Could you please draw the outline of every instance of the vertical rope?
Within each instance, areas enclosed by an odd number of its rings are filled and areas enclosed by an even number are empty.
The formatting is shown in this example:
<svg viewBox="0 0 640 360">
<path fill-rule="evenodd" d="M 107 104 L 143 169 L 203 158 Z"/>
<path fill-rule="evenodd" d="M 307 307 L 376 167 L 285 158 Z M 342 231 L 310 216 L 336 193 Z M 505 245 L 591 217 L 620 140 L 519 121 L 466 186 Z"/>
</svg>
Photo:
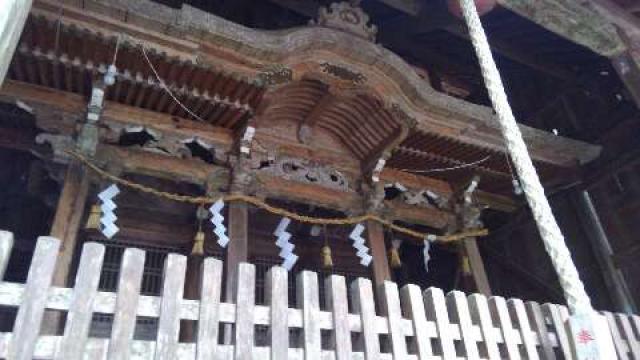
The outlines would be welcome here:
<svg viewBox="0 0 640 360">
<path fill-rule="evenodd" d="M 474 0 L 460 0 L 462 12 L 468 28 L 470 37 L 478 59 L 490 99 L 497 114 L 498 123 L 523 189 L 547 252 L 557 273 L 569 307 L 572 313 L 584 313 L 592 310 L 591 304 L 565 242 L 560 229 L 554 217 L 540 181 L 532 162 L 508 101 L 500 75 L 492 56 L 488 41 L 475 6 Z"/>
</svg>

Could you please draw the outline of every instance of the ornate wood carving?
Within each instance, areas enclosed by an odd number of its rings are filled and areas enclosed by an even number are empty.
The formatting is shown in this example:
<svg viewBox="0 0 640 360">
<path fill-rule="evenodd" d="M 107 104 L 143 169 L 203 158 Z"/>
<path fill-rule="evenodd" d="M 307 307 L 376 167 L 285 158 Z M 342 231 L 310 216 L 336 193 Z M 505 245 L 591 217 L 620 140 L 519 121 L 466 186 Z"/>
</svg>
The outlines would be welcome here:
<svg viewBox="0 0 640 360">
<path fill-rule="evenodd" d="M 264 85 L 270 85 L 270 86 L 282 84 L 287 83 L 293 80 L 293 74 L 292 70 L 288 67 L 284 65 L 280 64 L 275 64 L 264 67 L 257 75 L 257 81 Z"/>
<path fill-rule="evenodd" d="M 347 2 L 332 3 L 329 8 L 325 7 L 320 7 L 317 20 L 311 20 L 310 25 L 316 25 L 330 28 L 350 33 L 368 40 L 375 42 L 377 28 L 374 24 L 369 25 L 370 17 L 359 6 L 351 4 Z"/>
<path fill-rule="evenodd" d="M 338 78 L 345 81 L 351 82 L 357 85 L 362 84 L 366 82 L 366 76 L 359 72 L 351 70 L 346 67 L 332 64 L 328 62 L 324 62 L 320 64 L 322 71 Z"/>
<path fill-rule="evenodd" d="M 269 174 L 287 180 L 316 185 L 343 191 L 353 191 L 349 184 L 349 180 L 340 172 L 328 166 L 321 165 L 308 160 L 286 156 L 279 157 L 272 161 L 254 161 L 253 167 L 255 172 Z"/>
</svg>

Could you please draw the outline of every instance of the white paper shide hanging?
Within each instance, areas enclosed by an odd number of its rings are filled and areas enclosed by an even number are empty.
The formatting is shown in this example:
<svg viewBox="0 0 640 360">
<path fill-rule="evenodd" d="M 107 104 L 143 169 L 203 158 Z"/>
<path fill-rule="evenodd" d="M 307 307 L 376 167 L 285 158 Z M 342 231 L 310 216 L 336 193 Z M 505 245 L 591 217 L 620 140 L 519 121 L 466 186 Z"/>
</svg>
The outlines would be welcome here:
<svg viewBox="0 0 640 360">
<path fill-rule="evenodd" d="M 229 242 L 229 238 L 226 234 L 226 228 L 224 224 L 224 217 L 222 214 L 222 210 L 224 207 L 224 203 L 222 199 L 220 199 L 211 206 L 209 210 L 212 216 L 210 220 L 214 227 L 214 232 L 218 239 L 217 243 L 222 247 L 225 248 Z"/>
<path fill-rule="evenodd" d="M 291 234 L 288 232 L 286 230 L 289 225 L 291 220 L 289 218 L 283 217 L 273 234 L 277 237 L 276 244 L 281 250 L 279 255 L 283 260 L 281 266 L 290 271 L 298 260 L 298 256 L 293 253 L 295 246 L 290 242 Z"/>
<path fill-rule="evenodd" d="M 117 219 L 115 212 L 117 206 L 113 200 L 113 198 L 119 194 L 120 190 L 116 184 L 113 184 L 98 194 L 98 196 L 101 202 L 100 209 L 102 215 L 100 219 L 100 230 L 105 237 L 111 239 L 119 230 L 115 223 Z"/>
<path fill-rule="evenodd" d="M 357 251 L 356 255 L 360 258 L 361 265 L 365 266 L 369 266 L 370 262 L 372 261 L 372 257 L 369 253 L 369 248 L 365 244 L 365 239 L 361 236 L 365 228 L 362 224 L 357 224 L 352 231 L 348 237 L 353 241 L 353 246 Z"/>
</svg>

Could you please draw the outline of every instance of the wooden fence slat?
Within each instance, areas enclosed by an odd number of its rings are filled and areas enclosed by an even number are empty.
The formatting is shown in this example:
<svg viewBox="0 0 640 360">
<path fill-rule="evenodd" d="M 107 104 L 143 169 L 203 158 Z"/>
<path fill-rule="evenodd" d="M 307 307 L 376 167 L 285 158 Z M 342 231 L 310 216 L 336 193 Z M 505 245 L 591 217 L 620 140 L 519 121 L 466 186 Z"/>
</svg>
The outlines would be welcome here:
<svg viewBox="0 0 640 360">
<path fill-rule="evenodd" d="M 155 356 L 155 360 L 172 360 L 177 358 L 176 353 L 179 339 L 180 321 L 179 311 L 181 302 L 183 297 L 187 259 L 184 255 L 170 254 L 166 257 L 163 278 L 163 288 L 160 315 L 158 322 L 158 331 L 156 343 Z"/>
<path fill-rule="evenodd" d="M 302 334 L 305 360 L 319 360 L 321 357 L 321 330 L 319 324 L 319 298 L 317 274 L 309 271 L 302 271 L 297 278 L 297 295 L 298 307 L 302 308 L 303 320 L 303 329 Z"/>
<path fill-rule="evenodd" d="M 254 325 L 253 319 L 253 315 L 255 304 L 255 269 L 254 265 L 246 263 L 239 263 L 237 273 L 238 279 L 236 291 L 237 296 L 236 305 L 235 352 L 235 359 L 240 360 L 249 360 L 253 359 Z"/>
<path fill-rule="evenodd" d="M 266 283 L 266 300 L 270 307 L 270 323 L 269 336 L 271 340 L 271 359 L 287 359 L 289 346 L 289 331 L 288 316 L 289 312 L 288 303 L 288 273 L 284 267 L 276 266 L 271 268 L 267 274 Z"/>
<path fill-rule="evenodd" d="M 506 349 L 508 358 L 514 360 L 521 359 L 518 347 L 518 343 L 515 336 L 516 332 L 513 328 L 506 302 L 504 298 L 496 296 L 489 298 L 489 307 L 493 318 L 499 325 Z"/>
<path fill-rule="evenodd" d="M 466 297 L 464 293 L 459 291 L 452 291 L 446 295 L 446 302 L 448 310 L 453 322 L 458 324 L 459 329 L 461 336 L 464 353 L 463 355 L 468 359 L 473 360 L 479 359 L 479 355 L 478 348 L 474 334 L 474 326 L 472 322 Z"/>
<path fill-rule="evenodd" d="M 108 356 L 108 360 L 125 360 L 130 358 L 131 342 L 134 332 L 136 321 L 136 315 L 145 259 L 145 252 L 139 249 L 131 248 L 127 248 L 124 252 L 118 284 L 116 306 L 112 328 L 111 338 L 109 343 Z"/>
<path fill-rule="evenodd" d="M 486 297 L 481 294 L 473 294 L 468 297 L 469 308 L 472 321 L 479 324 L 485 347 L 487 353 L 486 355 L 489 360 L 496 360 L 500 359 L 500 354 L 498 346 L 498 341 Z"/>
<path fill-rule="evenodd" d="M 615 318 L 614 314 L 607 312 L 601 312 L 606 317 L 613 339 L 617 355 L 620 360 L 626 360 L 630 358 L 627 351 L 627 345 L 626 347 L 619 331 L 618 325 Z"/>
<path fill-rule="evenodd" d="M 0 230 L 0 281 L 4 280 L 4 274 L 9 261 L 10 256 L 14 241 L 13 233 L 12 232 Z"/>
<path fill-rule="evenodd" d="M 428 328 L 428 324 L 425 312 L 425 307 L 420 288 L 412 283 L 403 287 L 401 291 L 401 301 L 403 308 L 405 314 L 411 318 L 413 324 L 415 344 L 419 360 L 423 360 L 430 359 L 433 354 Z"/>
<path fill-rule="evenodd" d="M 79 360 L 83 358 L 93 313 L 93 308 L 101 273 L 105 249 L 104 245 L 93 243 L 84 243 L 75 283 L 73 293 L 68 312 L 62 340 L 55 358 L 61 360 Z"/>
<path fill-rule="evenodd" d="M 640 335 L 640 316 L 634 315 L 629 315 L 634 334 L 636 334 Z M 636 337 L 636 341 L 639 341 L 640 339 L 637 339 Z M 636 358 L 639 359 L 640 359 L 640 358 Z"/>
<path fill-rule="evenodd" d="M 331 275 L 325 282 L 325 289 L 327 310 L 332 312 L 333 318 L 333 327 L 332 340 L 335 350 L 335 360 L 352 360 L 352 351 L 351 334 L 348 321 L 348 308 L 346 284 L 343 276 L 335 275 Z"/>
<path fill-rule="evenodd" d="M 360 314 L 362 333 L 361 339 L 364 343 L 364 351 L 366 359 L 378 359 L 380 355 L 380 348 L 379 335 L 377 332 L 375 307 L 373 298 L 374 298 L 371 281 L 369 279 L 359 278 L 352 282 L 350 289 L 353 307 L 354 311 Z"/>
<path fill-rule="evenodd" d="M 527 355 L 527 358 L 531 360 L 538 360 L 539 356 L 536 347 L 534 333 L 531 328 L 530 324 L 523 301 L 519 299 L 509 299 L 507 303 L 512 317 L 515 321 L 517 323 L 523 345 Z"/>
<path fill-rule="evenodd" d="M 628 342 L 629 349 L 634 359 L 640 359 L 640 344 L 631 326 L 628 315 L 619 313 L 614 315 L 617 318 L 619 326 Z"/>
<path fill-rule="evenodd" d="M 405 359 L 407 356 L 406 339 L 402 321 L 402 316 L 398 289 L 396 284 L 390 281 L 385 281 L 382 285 L 382 300 L 381 298 L 382 311 L 387 317 L 389 331 L 389 335 L 391 342 L 391 349 L 394 359 Z"/>
<path fill-rule="evenodd" d="M 556 356 L 552 346 L 544 315 L 539 304 L 535 302 L 529 301 L 525 305 L 528 314 L 532 324 L 532 326 L 538 337 L 544 360 L 555 360 Z"/>
<path fill-rule="evenodd" d="M 288 309 L 287 271 L 279 267 L 270 270 L 267 277 L 267 306 L 255 305 L 255 268 L 249 264 L 241 264 L 238 274 L 237 304 L 220 302 L 223 262 L 212 258 L 204 260 L 200 301 L 182 299 L 185 282 L 186 257 L 172 253 L 167 257 L 162 297 L 139 295 L 146 253 L 137 249 L 126 249 L 121 267 L 117 294 L 97 291 L 104 254 L 103 245 L 88 243 L 84 246 L 74 288 L 49 288 L 60 243 L 52 237 L 41 237 L 38 241 L 26 285 L 0 281 L 0 305 L 19 308 L 13 333 L 0 333 L 0 358 L 27 360 L 32 358 L 77 359 L 203 359 L 226 360 L 235 359 L 321 359 L 325 360 L 372 359 L 457 359 L 455 340 L 460 340 L 465 359 L 500 359 L 499 341 L 504 341 L 508 359 L 556 358 L 554 346 L 559 346 L 567 359 L 573 359 L 565 323 L 569 315 L 566 307 L 511 299 L 507 302 L 501 297 L 486 298 L 478 294 L 469 296 L 453 291 L 445 297 L 440 289 L 430 288 L 421 295 L 418 287 L 411 285 L 404 286 L 400 299 L 396 283 L 383 283 L 381 305 L 386 317 L 376 315 L 373 290 L 369 279 L 358 279 L 351 284 L 350 293 L 356 314 L 349 314 L 345 282 L 343 276 L 333 275 L 324 283 L 328 312 L 320 312 L 317 274 L 304 271 L 297 278 L 298 309 Z M 607 325 L 599 329 L 610 328 L 619 359 L 640 359 L 640 316 L 604 312 Z M 68 311 L 64 336 L 38 336 L 44 309 Z M 158 341 L 133 341 L 136 316 L 159 317 Z M 88 338 L 93 312 L 115 314 L 111 339 Z M 198 320 L 198 338 L 196 343 L 178 343 L 180 319 Z M 217 345 L 219 322 L 236 323 L 235 345 Z M 271 347 L 253 347 L 255 324 L 270 325 Z M 0 271 L 5 269 L 12 241 L 12 233 L 0 231 Z M 303 329 L 304 348 L 288 349 L 289 326 Z M 365 353 L 352 352 L 351 331 L 361 331 Z M 380 354 L 379 334 L 390 334 L 392 354 Z M 321 329 L 332 330 L 332 350 L 322 350 Z M 437 337 L 442 353 L 434 356 L 431 341 Z M 408 355 L 406 336 L 416 339 L 409 349 L 418 355 Z M 552 341 L 553 330 L 558 344 Z M 555 330 L 547 328 L 550 321 Z M 409 319 L 403 319 L 402 310 Z"/>
<path fill-rule="evenodd" d="M 554 329 L 555 334 L 564 359 L 569 360 L 574 359 L 569 338 L 566 330 L 565 323 L 566 318 L 561 309 L 560 305 L 550 304 L 547 303 L 542 305 L 543 314 L 549 318 Z"/>
<path fill-rule="evenodd" d="M 431 287 L 424 291 L 425 307 L 428 318 L 435 321 L 442 352 L 442 360 L 456 360 L 456 354 L 453 334 L 451 332 L 451 326 L 448 314 L 443 291 L 439 288 Z"/>
<path fill-rule="evenodd" d="M 200 287 L 199 318 L 198 323 L 198 332 L 196 346 L 196 360 L 208 360 L 217 352 L 219 325 L 219 307 L 221 291 L 222 277 L 222 271 L 223 265 L 221 260 L 210 257 L 204 260 L 202 266 L 202 277 Z"/>
<path fill-rule="evenodd" d="M 640 334 L 640 316 L 636 315 L 631 315 L 632 324 L 634 329 L 637 334 Z"/>
<path fill-rule="evenodd" d="M 7 360 L 27 360 L 32 359 L 36 341 L 38 337 L 48 295 L 48 290 L 51 284 L 56 261 L 60 246 L 60 241 L 54 237 L 43 236 L 38 238 L 31 264 L 29 270 L 21 304 L 17 313 L 13 329 L 13 337 L 8 350 Z"/>
</svg>

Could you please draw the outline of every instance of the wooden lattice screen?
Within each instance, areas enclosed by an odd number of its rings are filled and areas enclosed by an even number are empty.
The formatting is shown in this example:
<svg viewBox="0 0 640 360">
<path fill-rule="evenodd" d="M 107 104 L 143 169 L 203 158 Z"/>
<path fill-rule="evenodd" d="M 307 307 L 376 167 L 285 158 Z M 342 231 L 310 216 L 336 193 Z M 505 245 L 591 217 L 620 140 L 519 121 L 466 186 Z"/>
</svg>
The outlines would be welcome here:
<svg viewBox="0 0 640 360">
<path fill-rule="evenodd" d="M 445 295 L 439 288 L 430 288 L 422 292 L 417 286 L 408 285 L 399 290 L 394 282 L 386 282 L 380 289 L 378 311 L 374 301 L 374 290 L 369 280 L 360 278 L 352 282 L 348 290 L 343 276 L 331 275 L 325 281 L 325 307 L 320 306 L 317 274 L 303 270 L 296 279 L 297 307 L 288 306 L 287 272 L 281 267 L 271 268 L 266 277 L 266 305 L 255 305 L 255 267 L 250 264 L 240 264 L 239 283 L 235 304 L 220 302 L 223 262 L 213 258 L 204 259 L 200 300 L 183 300 L 186 264 L 186 256 L 171 253 L 166 257 L 161 297 L 140 295 L 145 251 L 128 247 L 123 254 L 117 293 L 97 291 L 105 249 L 98 243 L 86 243 L 83 248 L 74 288 L 50 287 L 60 242 L 52 237 L 41 237 L 37 242 L 26 284 L 0 282 L 0 306 L 19 308 L 12 333 L 0 333 L 0 358 L 15 359 L 49 358 L 62 359 L 330 359 L 554 359 L 571 358 L 570 347 L 564 327 L 567 311 L 563 306 L 494 297 L 489 299 L 477 294 L 466 296 L 457 290 Z M 640 359 L 639 317 L 606 313 L 620 359 Z M 67 312 L 64 334 L 60 336 L 39 335 L 44 309 Z M 110 338 L 88 337 L 93 313 L 115 314 Z M 137 316 L 158 318 L 158 330 L 154 340 L 133 340 Z M 13 240 L 12 233 L 0 231 L 0 280 L 4 275 Z M 196 341 L 189 343 L 179 342 L 180 319 L 197 320 Z M 255 326 L 268 327 L 266 346 L 255 346 Z M 234 332 L 231 336 L 218 336 L 222 330 Z M 230 338 L 229 344 L 220 344 L 218 338 Z M 299 339 L 290 339 L 290 334 L 298 334 Z"/>
</svg>

